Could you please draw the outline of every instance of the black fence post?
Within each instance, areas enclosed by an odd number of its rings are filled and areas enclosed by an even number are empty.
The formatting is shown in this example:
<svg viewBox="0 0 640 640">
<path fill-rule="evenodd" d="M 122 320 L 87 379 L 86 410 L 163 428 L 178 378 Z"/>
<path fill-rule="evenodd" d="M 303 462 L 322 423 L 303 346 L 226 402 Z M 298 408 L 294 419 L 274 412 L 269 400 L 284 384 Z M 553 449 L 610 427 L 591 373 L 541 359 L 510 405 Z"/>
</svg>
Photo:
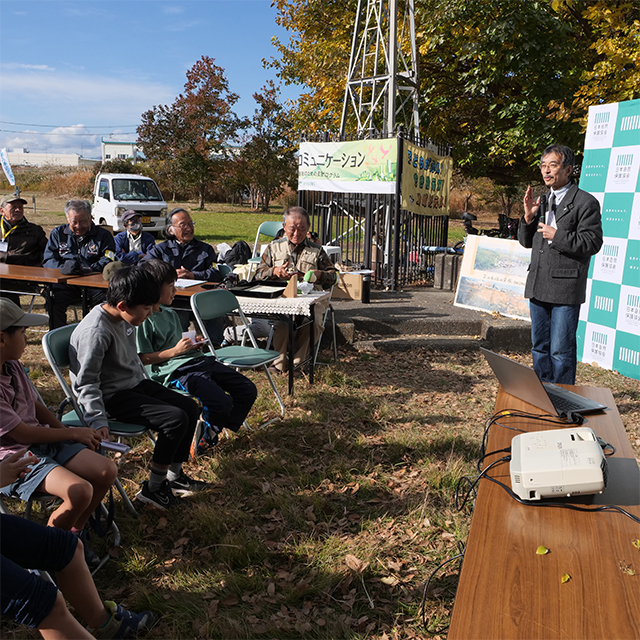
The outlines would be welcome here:
<svg viewBox="0 0 640 640">
<path fill-rule="evenodd" d="M 401 187 L 403 148 L 402 128 L 400 128 L 397 138 L 397 149 L 396 184 L 394 204 L 394 218 L 393 231 L 394 235 L 393 248 L 391 287 L 391 291 L 396 291 L 398 286 L 399 278 L 400 246 L 401 235 L 400 224 L 401 196 Z"/>
</svg>

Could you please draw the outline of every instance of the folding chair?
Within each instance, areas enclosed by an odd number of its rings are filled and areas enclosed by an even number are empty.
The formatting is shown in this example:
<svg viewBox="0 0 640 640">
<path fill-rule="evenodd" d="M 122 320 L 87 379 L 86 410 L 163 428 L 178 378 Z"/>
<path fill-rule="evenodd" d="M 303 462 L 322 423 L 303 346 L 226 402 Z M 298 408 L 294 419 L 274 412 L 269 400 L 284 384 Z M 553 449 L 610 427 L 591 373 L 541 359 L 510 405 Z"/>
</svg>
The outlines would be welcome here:
<svg viewBox="0 0 640 640">
<path fill-rule="evenodd" d="M 262 367 L 267 377 L 280 408 L 280 419 L 284 418 L 285 410 L 283 402 L 268 369 L 269 365 L 279 357 L 279 351 L 263 349 L 259 348 L 246 317 L 242 311 L 234 294 L 226 290 L 221 289 L 196 293 L 191 298 L 191 306 L 199 326 L 205 338 L 209 339 L 206 328 L 206 322 L 211 319 L 234 315 L 239 316 L 251 341 L 252 346 L 231 346 L 214 349 L 209 340 L 209 347 L 212 354 L 223 364 L 238 369 L 256 369 Z M 279 418 L 274 418 L 261 424 L 260 429 L 278 420 Z"/>
<path fill-rule="evenodd" d="M 254 244 L 252 256 L 249 260 L 250 268 L 249 275 L 247 279 L 251 281 L 251 276 L 255 268 L 260 264 L 259 243 L 260 235 L 268 236 L 272 239 L 275 238 L 278 233 L 282 228 L 282 221 L 264 221 L 259 227 L 256 234 L 256 238 Z"/>
<path fill-rule="evenodd" d="M 69 368 L 69 345 L 71 334 L 77 325 L 67 325 L 48 332 L 42 337 L 42 344 L 45 355 L 65 395 L 65 399 L 60 404 L 58 408 L 58 418 L 66 425 L 71 427 L 78 426 L 87 427 L 82 412 L 72 391 L 63 374 L 63 370 Z M 126 437 L 135 437 L 147 434 L 153 440 L 147 429 L 143 425 L 126 423 L 114 420 L 108 420 L 109 432 L 119 438 Z M 138 514 L 123 488 L 119 478 L 116 478 L 115 485 L 122 497 L 127 509 L 132 515 L 137 516 Z M 71 406 L 71 411 L 63 413 L 67 406 Z"/>
</svg>

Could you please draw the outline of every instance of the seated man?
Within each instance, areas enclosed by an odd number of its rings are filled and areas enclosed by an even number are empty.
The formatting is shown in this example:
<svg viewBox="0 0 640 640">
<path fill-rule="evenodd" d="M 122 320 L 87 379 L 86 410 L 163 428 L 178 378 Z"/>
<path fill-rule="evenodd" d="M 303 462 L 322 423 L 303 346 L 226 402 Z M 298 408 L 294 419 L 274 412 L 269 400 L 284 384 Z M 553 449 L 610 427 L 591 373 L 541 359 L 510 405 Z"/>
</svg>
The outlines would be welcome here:
<svg viewBox="0 0 640 640">
<path fill-rule="evenodd" d="M 195 238 L 194 233 L 195 224 L 187 211 L 182 208 L 176 208 L 168 213 L 163 234 L 167 239 L 151 248 L 143 260 L 159 259 L 172 265 L 175 269 L 179 278 L 193 279 L 214 282 L 221 282 L 224 278 L 216 267 L 218 256 L 212 246 Z M 189 299 L 176 299 L 172 307 L 177 310 L 184 331 L 188 330 L 191 316 Z M 223 323 L 216 320 L 207 326 L 210 335 L 215 344 L 221 344 L 223 340 Z"/>
<path fill-rule="evenodd" d="M 261 262 L 256 274 L 256 280 L 288 280 L 295 274 L 314 284 L 315 288 L 328 289 L 339 281 L 339 275 L 335 267 L 321 246 L 311 241 L 308 237 L 310 226 L 309 214 L 301 207 L 296 206 L 286 210 L 283 217 L 284 237 L 271 242 L 262 255 Z M 281 357 L 274 362 L 274 366 L 281 371 L 287 370 L 286 357 L 288 346 L 288 332 L 284 323 L 277 323 L 273 343 L 276 350 L 280 351 Z M 296 336 L 296 351 L 294 355 L 294 366 L 307 357 L 309 350 L 309 343 L 307 331 L 297 331 Z M 319 340 L 322 330 L 322 321 L 327 304 L 314 304 L 315 341 Z"/>
<path fill-rule="evenodd" d="M 67 218 L 67 224 L 56 227 L 51 233 L 45 250 L 43 267 L 57 268 L 66 275 L 88 275 L 102 271 L 111 262 L 115 259 L 115 243 L 110 233 L 93 223 L 91 217 L 91 204 L 85 200 L 72 199 L 65 204 L 65 214 Z M 52 286 L 52 299 L 49 311 L 51 329 L 66 325 L 66 311 L 69 305 L 82 302 L 81 289 L 64 284 L 58 284 Z M 104 289 L 88 288 L 86 293 L 92 306 L 104 301 L 105 295 Z"/>
<path fill-rule="evenodd" d="M 0 612 L 16 622 L 39 630 L 43 638 L 75 640 L 85 638 L 130 638 L 152 628 L 159 619 L 150 610 L 136 614 L 111 601 L 101 601 L 84 558 L 82 542 L 75 535 L 63 530 L 44 526 L 17 516 L 0 513 Z M 30 466 L 39 463 L 39 458 L 25 458 L 26 449 L 20 449 L 0 461 L 0 485 L 9 485 L 24 477 L 30 470 Z M 30 568 L 56 573 L 56 584 L 44 580 Z M 85 629 L 71 614 L 65 602 L 66 597 L 89 627 Z"/>
<path fill-rule="evenodd" d="M 137 328 L 137 342 L 140 359 L 147 368 L 151 378 L 167 386 L 176 383 L 183 389 L 200 400 L 205 408 L 205 416 L 214 432 L 211 436 L 204 434 L 205 441 L 213 445 L 217 440 L 217 433 L 226 428 L 238 432 L 257 397 L 257 390 L 253 382 L 236 370 L 221 363 L 215 357 L 203 355 L 201 350 L 203 343 L 195 347 L 189 337 L 184 337 L 177 313 L 168 307 L 175 297 L 176 270 L 170 265 L 157 259 L 143 262 L 141 267 L 153 275 L 162 288 L 159 301 L 154 307 L 152 315 Z M 198 436 L 195 443 L 197 453 L 200 440 Z"/>
<path fill-rule="evenodd" d="M 192 441 L 200 411 L 195 401 L 145 377 L 136 347 L 135 328 L 147 319 L 160 298 L 161 288 L 155 279 L 139 265 L 119 269 L 110 280 L 105 304 L 94 307 L 72 333 L 69 348 L 71 382 L 88 426 L 96 430 L 103 439 L 109 439 L 109 418 L 142 426 L 157 432 L 149 480 L 144 482 L 137 499 L 164 509 L 174 506 L 180 501 L 173 494 L 186 494 L 206 487 L 205 483 L 190 479 L 182 469 L 183 462 L 188 460 Z"/>
<path fill-rule="evenodd" d="M 39 225 L 29 222 L 24 215 L 24 206 L 28 202 L 16 195 L 6 195 L 0 203 L 0 237 L 0 261 L 7 264 L 31 266 L 42 266 L 43 255 L 47 242 L 45 232 Z M 20 281 L 8 280 L 3 280 L 3 288 L 14 289 L 18 291 L 30 290 L 30 285 Z M 8 298 L 20 306 L 19 294 L 6 293 L 0 293 L 0 296 Z"/>
<path fill-rule="evenodd" d="M 141 215 L 133 210 L 128 210 L 122 216 L 121 221 L 126 230 L 117 234 L 114 239 L 116 248 L 116 256 L 119 261 L 126 265 L 130 265 L 137 264 L 140 259 L 155 245 L 155 239 L 153 235 L 143 230 Z"/>
</svg>

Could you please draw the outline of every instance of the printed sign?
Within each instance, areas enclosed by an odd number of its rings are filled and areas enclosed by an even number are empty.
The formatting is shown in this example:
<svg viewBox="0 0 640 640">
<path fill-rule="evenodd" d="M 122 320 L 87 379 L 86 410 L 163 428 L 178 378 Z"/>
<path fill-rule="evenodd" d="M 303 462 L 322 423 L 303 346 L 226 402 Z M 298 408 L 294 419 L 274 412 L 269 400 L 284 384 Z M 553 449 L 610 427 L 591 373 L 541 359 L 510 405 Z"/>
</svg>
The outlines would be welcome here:
<svg viewBox="0 0 640 640">
<path fill-rule="evenodd" d="M 386 139 L 315 143 L 309 142 L 301 142 L 298 160 L 299 168 L 298 190 L 351 193 L 394 194 L 396 189 L 397 163 L 397 139 Z"/>
<path fill-rule="evenodd" d="M 587 287 L 587 299 L 581 310 L 578 328 L 578 358 L 582 361 L 615 370 L 629 377 L 640 379 L 640 100 L 590 107 L 580 187 L 594 195 L 602 205 L 603 245 L 599 253 L 592 259 Z"/>
<path fill-rule="evenodd" d="M 524 289 L 530 260 L 531 250 L 523 247 L 515 240 L 478 236 L 467 236 L 454 305 L 487 312 L 497 312 L 508 317 L 530 321 L 528 302 L 524 297 Z"/>
<path fill-rule="evenodd" d="M 419 214 L 432 215 L 448 215 L 452 161 L 450 157 L 440 156 L 429 150 L 420 147 L 408 141 L 404 141 L 403 159 L 401 185 L 401 208 Z"/>
</svg>

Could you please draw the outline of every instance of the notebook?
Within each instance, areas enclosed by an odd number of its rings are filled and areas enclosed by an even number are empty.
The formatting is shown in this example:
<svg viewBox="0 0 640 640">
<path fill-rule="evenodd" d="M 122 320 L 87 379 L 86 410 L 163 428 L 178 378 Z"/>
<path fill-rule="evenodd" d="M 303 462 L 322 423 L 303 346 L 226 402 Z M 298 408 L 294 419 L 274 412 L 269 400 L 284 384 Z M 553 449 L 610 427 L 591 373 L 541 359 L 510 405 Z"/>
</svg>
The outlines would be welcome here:
<svg viewBox="0 0 640 640">
<path fill-rule="evenodd" d="M 517 398 L 546 411 L 551 414 L 565 416 L 570 412 L 582 414 L 599 412 L 608 409 L 605 405 L 598 403 L 576 393 L 550 383 L 543 383 L 533 369 L 494 352 L 481 348 L 482 352 L 490 365 L 504 390 Z"/>
</svg>

